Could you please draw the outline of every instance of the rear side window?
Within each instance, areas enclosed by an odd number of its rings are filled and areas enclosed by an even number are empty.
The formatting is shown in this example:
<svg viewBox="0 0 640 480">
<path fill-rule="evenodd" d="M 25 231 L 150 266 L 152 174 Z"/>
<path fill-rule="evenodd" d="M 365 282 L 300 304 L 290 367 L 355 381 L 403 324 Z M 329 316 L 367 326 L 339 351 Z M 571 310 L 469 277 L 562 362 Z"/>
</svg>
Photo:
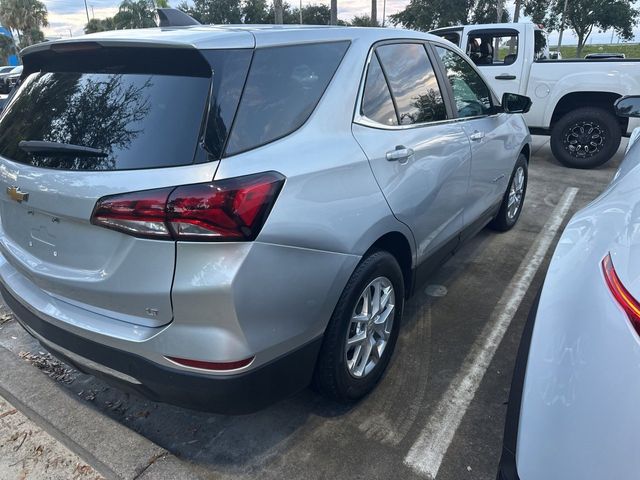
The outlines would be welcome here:
<svg viewBox="0 0 640 480">
<path fill-rule="evenodd" d="M 18 162 L 40 167 L 70 170 L 118 170 L 183 165 L 192 163 L 200 132 L 209 91 L 210 78 L 146 74 L 47 72 L 40 72 L 29 75 L 4 111 L 0 121 L 0 155 Z M 76 145 L 100 150 L 103 155 L 94 157 L 85 155 L 78 157 L 69 153 L 51 152 L 27 153 L 18 146 L 21 140 L 44 141 Z"/>
<path fill-rule="evenodd" d="M 436 76 L 423 44 L 394 44 L 378 47 L 376 51 L 388 81 L 397 108 L 400 125 L 407 125 L 444 120 L 447 118 L 446 109 Z"/>
<path fill-rule="evenodd" d="M 378 123 L 385 125 L 398 125 L 396 113 L 388 86 L 376 55 L 374 54 L 371 60 L 367 74 L 362 103 L 362 109 L 361 113 L 366 117 Z"/>
<path fill-rule="evenodd" d="M 315 108 L 338 67 L 349 45 L 349 41 L 328 43 L 299 45 L 259 49 L 255 52 L 233 127 L 228 141 L 225 156 L 233 155 L 265 144 L 290 134 L 304 124 Z"/>
</svg>

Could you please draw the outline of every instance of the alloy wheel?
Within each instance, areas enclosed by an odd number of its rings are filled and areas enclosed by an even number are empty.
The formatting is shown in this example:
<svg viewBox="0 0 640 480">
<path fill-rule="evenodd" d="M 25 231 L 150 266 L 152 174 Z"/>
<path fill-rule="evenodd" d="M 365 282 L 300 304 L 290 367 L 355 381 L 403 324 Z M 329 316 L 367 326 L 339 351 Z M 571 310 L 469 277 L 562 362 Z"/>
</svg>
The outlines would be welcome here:
<svg viewBox="0 0 640 480">
<path fill-rule="evenodd" d="M 393 327 L 395 307 L 395 292 L 391 281 L 385 277 L 378 277 L 369 283 L 361 294 L 354 309 L 347 332 L 345 355 L 346 362 L 349 373 L 356 378 L 362 378 L 369 374 L 379 362 L 388 343 Z"/>
</svg>

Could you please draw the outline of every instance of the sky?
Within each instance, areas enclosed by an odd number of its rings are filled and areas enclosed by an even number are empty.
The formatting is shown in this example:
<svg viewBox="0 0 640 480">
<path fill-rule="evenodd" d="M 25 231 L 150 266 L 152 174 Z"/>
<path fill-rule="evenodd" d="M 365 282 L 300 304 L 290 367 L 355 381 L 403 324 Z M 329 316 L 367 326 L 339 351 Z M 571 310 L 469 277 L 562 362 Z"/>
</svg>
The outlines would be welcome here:
<svg viewBox="0 0 640 480">
<path fill-rule="evenodd" d="M 44 30 L 47 37 L 65 37 L 82 35 L 84 26 L 87 22 L 87 14 L 85 9 L 84 0 L 43 0 L 48 9 L 50 26 Z M 370 11 L 370 0 L 338 0 L 338 18 L 345 20 L 350 20 L 356 15 L 368 15 Z M 86 0 L 90 17 L 101 18 L 112 16 L 117 12 L 117 6 L 120 0 Z M 408 4 L 410 0 L 386 0 L 386 16 L 402 10 Z M 611 43 L 611 33 L 600 33 L 594 32 L 591 39 L 592 43 Z M 563 44 L 576 44 L 575 37 L 569 32 L 565 32 Z M 313 3 L 328 3 L 328 0 L 302 0 L 302 6 Z M 383 0 L 378 0 L 378 15 L 382 17 L 383 5 Z M 513 1 L 507 1 L 507 8 L 513 13 Z M 550 38 L 552 46 L 557 40 L 557 34 L 552 34 Z M 180 0 L 169 0 L 170 5 L 177 5 Z M 299 0 L 289 0 L 290 3 L 297 5 Z M 640 30 L 636 33 L 640 36 Z"/>
</svg>

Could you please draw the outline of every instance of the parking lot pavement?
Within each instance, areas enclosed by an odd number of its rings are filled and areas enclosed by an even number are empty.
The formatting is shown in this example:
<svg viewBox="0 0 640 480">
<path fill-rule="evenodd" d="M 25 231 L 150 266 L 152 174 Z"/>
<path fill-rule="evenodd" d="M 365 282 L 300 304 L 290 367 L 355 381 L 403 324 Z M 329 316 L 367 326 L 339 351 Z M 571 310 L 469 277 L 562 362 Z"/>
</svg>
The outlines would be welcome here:
<svg viewBox="0 0 640 480">
<path fill-rule="evenodd" d="M 560 231 L 574 212 L 599 195 L 616 171 L 626 140 L 616 158 L 600 169 L 584 171 L 565 169 L 552 158 L 546 137 L 535 137 L 534 154 L 530 166 L 529 187 L 521 220 L 515 229 L 502 235 L 485 230 L 464 247 L 433 276 L 429 285 L 409 300 L 395 356 L 383 381 L 371 395 L 352 408 L 329 403 L 307 390 L 262 412 L 247 416 L 232 417 L 200 413 L 154 403 L 119 391 L 89 376 L 70 371 L 58 388 L 74 394 L 78 402 L 85 403 L 132 429 L 191 464 L 192 472 L 203 478 L 235 479 L 328 478 L 422 479 L 437 476 L 437 480 L 494 479 L 501 446 L 504 417 L 515 356 L 526 315 L 541 283 Z M 0 345 L 16 353 L 27 351 L 37 356 L 41 350 L 12 319 L 4 322 L 0 316 Z M 104 441 L 119 442 L 116 437 Z"/>
</svg>

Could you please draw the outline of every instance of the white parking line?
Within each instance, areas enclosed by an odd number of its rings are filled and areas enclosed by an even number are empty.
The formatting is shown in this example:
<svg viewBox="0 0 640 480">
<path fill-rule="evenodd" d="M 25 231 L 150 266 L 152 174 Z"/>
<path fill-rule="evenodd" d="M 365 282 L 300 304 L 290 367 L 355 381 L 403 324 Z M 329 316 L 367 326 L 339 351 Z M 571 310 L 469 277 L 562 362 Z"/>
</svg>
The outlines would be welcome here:
<svg viewBox="0 0 640 480">
<path fill-rule="evenodd" d="M 465 359 L 463 366 L 452 382 L 418 438 L 406 456 L 404 462 L 418 473 L 435 480 L 444 457 L 465 413 L 475 394 L 486 371 L 505 333 L 520 305 L 556 234 L 568 212 L 579 189 L 574 187 L 566 189 L 560 200 L 524 258 L 512 280 L 497 304 L 488 322 Z"/>
</svg>

